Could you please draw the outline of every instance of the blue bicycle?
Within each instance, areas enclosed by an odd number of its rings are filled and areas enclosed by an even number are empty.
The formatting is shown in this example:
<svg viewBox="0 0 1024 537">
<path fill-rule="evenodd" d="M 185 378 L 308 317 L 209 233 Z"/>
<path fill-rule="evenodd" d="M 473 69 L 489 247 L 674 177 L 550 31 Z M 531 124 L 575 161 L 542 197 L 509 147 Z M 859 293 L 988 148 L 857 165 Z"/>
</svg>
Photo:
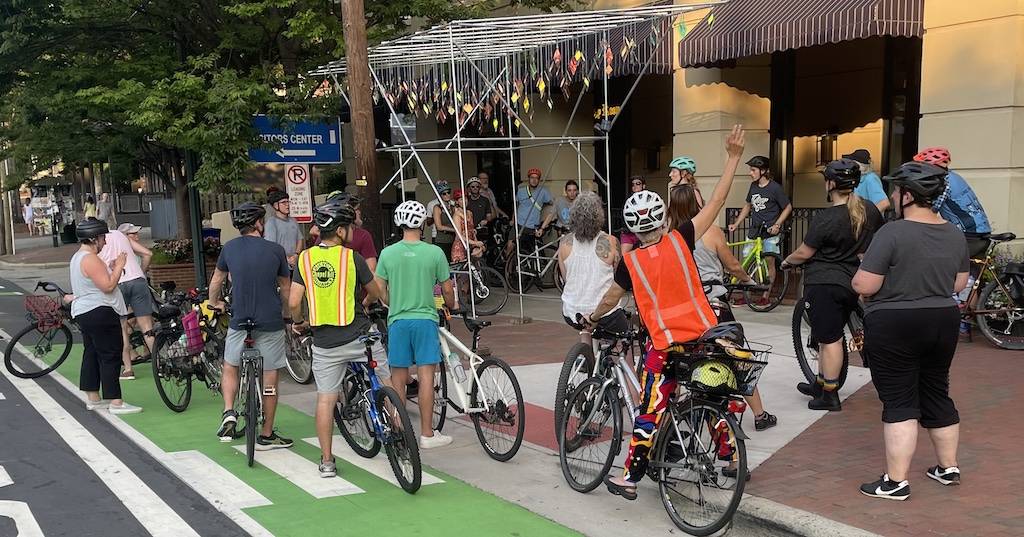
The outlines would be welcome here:
<svg viewBox="0 0 1024 537">
<path fill-rule="evenodd" d="M 334 413 L 335 420 L 344 438 L 350 447 L 362 457 L 371 458 L 377 455 L 383 445 L 399 485 L 408 493 L 413 494 L 420 488 L 422 477 L 421 463 L 417 444 L 409 416 L 397 393 L 390 387 L 382 385 L 375 372 L 376 362 L 373 357 L 372 346 L 382 339 L 378 333 L 372 333 L 359 338 L 365 346 L 366 362 L 351 362 L 343 380 L 340 397 Z"/>
</svg>

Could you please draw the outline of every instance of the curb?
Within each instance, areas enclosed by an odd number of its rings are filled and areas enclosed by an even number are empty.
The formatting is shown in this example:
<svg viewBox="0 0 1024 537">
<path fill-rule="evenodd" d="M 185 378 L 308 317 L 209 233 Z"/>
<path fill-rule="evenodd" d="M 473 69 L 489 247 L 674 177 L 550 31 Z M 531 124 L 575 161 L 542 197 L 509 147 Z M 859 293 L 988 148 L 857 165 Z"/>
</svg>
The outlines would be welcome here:
<svg viewBox="0 0 1024 537">
<path fill-rule="evenodd" d="M 37 263 L 18 263 L 0 260 L 0 268 L 9 269 L 50 269 L 67 267 L 69 263 L 65 262 Z"/>
<path fill-rule="evenodd" d="M 877 534 L 830 519 L 814 513 L 795 508 L 764 498 L 745 494 L 737 511 L 737 516 L 746 518 L 760 525 L 780 531 L 796 537 L 882 537 Z"/>
</svg>

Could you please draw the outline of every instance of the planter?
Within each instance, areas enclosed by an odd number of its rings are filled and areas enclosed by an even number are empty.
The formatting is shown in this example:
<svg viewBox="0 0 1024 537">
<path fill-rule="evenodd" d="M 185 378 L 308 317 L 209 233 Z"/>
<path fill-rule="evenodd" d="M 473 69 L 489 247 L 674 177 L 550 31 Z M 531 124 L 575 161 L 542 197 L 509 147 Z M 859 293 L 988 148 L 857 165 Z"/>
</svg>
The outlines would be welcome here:
<svg viewBox="0 0 1024 537">
<path fill-rule="evenodd" d="M 153 287 L 158 289 L 163 282 L 171 281 L 175 282 L 177 290 L 186 290 L 196 286 L 194 263 L 183 263 L 178 264 L 153 265 L 149 267 L 150 278 Z M 215 267 L 215 262 L 211 261 L 207 261 L 205 265 L 205 270 L 208 277 L 212 274 Z"/>
</svg>

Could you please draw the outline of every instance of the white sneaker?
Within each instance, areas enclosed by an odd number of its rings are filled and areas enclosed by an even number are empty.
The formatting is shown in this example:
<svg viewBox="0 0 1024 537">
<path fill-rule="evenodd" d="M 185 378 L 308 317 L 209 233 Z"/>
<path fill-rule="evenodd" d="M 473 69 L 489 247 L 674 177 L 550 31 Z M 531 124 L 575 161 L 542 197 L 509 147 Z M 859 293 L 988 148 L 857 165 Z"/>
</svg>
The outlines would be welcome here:
<svg viewBox="0 0 1024 537">
<path fill-rule="evenodd" d="M 143 409 L 141 407 L 133 405 L 123 402 L 120 406 L 116 406 L 112 404 L 109 405 L 109 410 L 111 414 L 119 415 L 130 414 L 134 414 L 141 413 Z"/>
<path fill-rule="evenodd" d="M 437 431 L 434 431 L 433 436 L 429 437 L 424 436 L 420 436 L 420 447 L 423 449 L 429 449 L 441 447 L 451 444 L 453 440 L 452 437 L 445 435 Z"/>
<path fill-rule="evenodd" d="M 86 410 L 91 411 L 105 409 L 109 407 L 109 400 L 101 400 L 95 401 L 91 401 L 87 400 L 86 405 Z"/>
</svg>

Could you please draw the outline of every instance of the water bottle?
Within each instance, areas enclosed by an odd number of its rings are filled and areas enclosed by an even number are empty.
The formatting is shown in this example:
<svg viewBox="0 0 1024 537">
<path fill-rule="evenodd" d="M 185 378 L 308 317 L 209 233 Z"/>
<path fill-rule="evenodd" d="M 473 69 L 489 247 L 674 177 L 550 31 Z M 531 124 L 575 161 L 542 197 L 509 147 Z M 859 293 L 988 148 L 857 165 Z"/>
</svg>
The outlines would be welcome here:
<svg viewBox="0 0 1024 537">
<path fill-rule="evenodd" d="M 969 297 L 974 285 L 975 281 L 976 281 L 974 275 L 969 275 L 966 287 L 958 294 L 957 299 L 960 303 L 966 302 Z"/>
<path fill-rule="evenodd" d="M 187 338 L 184 332 L 183 331 L 179 338 L 177 343 L 178 347 L 183 349 L 187 347 Z"/>
<path fill-rule="evenodd" d="M 463 365 L 457 353 L 451 351 L 448 356 L 448 362 L 451 370 L 458 383 L 462 383 L 466 381 L 467 375 Z"/>
</svg>

